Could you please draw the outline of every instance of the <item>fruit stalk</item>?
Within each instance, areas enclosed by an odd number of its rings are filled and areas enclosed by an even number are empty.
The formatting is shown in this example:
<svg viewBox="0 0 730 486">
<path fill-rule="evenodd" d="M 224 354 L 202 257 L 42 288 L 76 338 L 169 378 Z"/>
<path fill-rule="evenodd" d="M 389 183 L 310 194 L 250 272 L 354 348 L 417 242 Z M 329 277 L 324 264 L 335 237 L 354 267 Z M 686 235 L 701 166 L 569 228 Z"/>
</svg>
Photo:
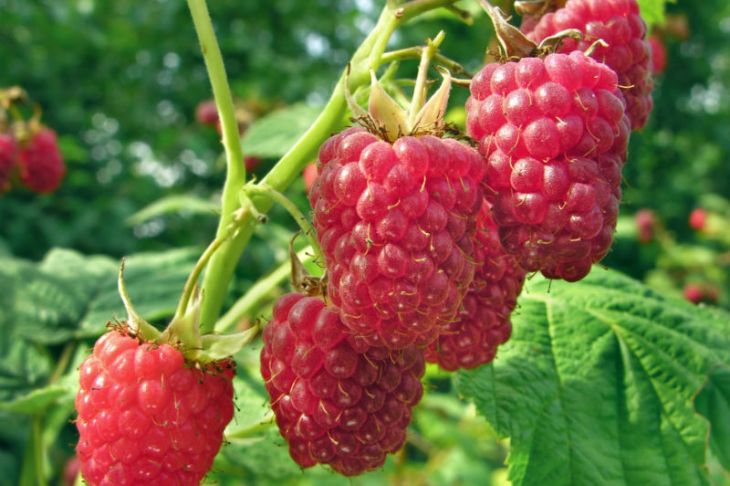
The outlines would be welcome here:
<svg viewBox="0 0 730 486">
<path fill-rule="evenodd" d="M 188 0 L 188 5 L 199 41 L 219 115 L 221 125 L 222 139 L 226 157 L 227 173 L 223 189 L 221 205 L 221 214 L 217 231 L 217 238 L 223 237 L 232 221 L 239 206 L 238 193 L 245 183 L 246 175 L 245 165 L 241 163 L 243 156 L 232 97 L 220 49 L 205 0 Z M 219 277 L 220 269 L 229 263 L 226 258 L 226 251 L 213 255 L 203 288 L 207 297 L 209 293 L 212 301 L 222 300 L 222 293 L 226 290 L 232 269 L 227 279 L 224 271 Z M 242 231 L 230 241 L 223 243 L 239 256 L 247 240 L 246 232 Z M 210 282 L 223 281 L 225 285 L 211 288 Z M 200 330 L 205 332 L 205 323 Z M 203 321 L 212 323 L 213 319 Z"/>
</svg>

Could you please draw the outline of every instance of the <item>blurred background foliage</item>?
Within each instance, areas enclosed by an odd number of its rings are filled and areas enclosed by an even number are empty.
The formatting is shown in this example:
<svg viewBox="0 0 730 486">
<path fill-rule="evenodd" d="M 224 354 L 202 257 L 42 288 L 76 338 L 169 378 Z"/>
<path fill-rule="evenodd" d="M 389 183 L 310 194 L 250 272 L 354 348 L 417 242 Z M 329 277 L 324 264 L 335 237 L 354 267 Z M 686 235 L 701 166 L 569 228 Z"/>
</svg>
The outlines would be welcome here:
<svg viewBox="0 0 730 486">
<path fill-rule="evenodd" d="M 111 257 L 106 266 L 129 254 L 205 245 L 216 230 L 215 207 L 224 172 L 216 130 L 195 122 L 196 105 L 210 97 L 210 89 L 185 2 L 168 0 L 102 2 L 94 0 L 0 0 L 0 86 L 21 85 L 43 108 L 44 122 L 58 132 L 69 172 L 60 190 L 44 197 L 18 189 L 0 196 L 0 254 L 39 262 L 53 247 L 71 248 L 83 254 L 102 254 Z M 654 115 L 648 127 L 632 136 L 629 161 L 624 172 L 625 194 L 616 245 L 604 264 L 677 294 L 690 281 L 717 287 L 719 304 L 728 308 L 730 244 L 730 4 L 725 0 L 681 1 L 668 5 L 669 19 L 657 28 L 668 51 L 668 70 L 657 78 Z M 295 136 L 326 100 L 343 65 L 374 23 L 382 2 L 373 0 L 217 0 L 209 2 L 235 96 L 247 114 L 257 118 L 301 102 L 270 125 Z M 401 484 L 482 484 L 485 476 L 497 484 L 505 483 L 505 444 L 496 440 L 487 423 L 450 393 L 450 380 L 436 373 L 423 406 L 419 408 L 408 449 L 363 483 L 382 484 L 383 473 Z M 393 38 L 393 48 L 418 44 L 442 28 L 448 33 L 442 51 L 473 72 L 479 68 L 492 33 L 483 15 L 477 15 L 471 28 L 449 13 L 437 12 L 399 31 Z M 245 291 L 253 281 L 286 259 L 286 245 L 294 226 L 285 212 L 275 209 L 242 258 L 231 299 Z M 289 470 L 254 471 L 255 456 L 238 454 L 233 446 L 218 459 L 219 481 L 232 485 L 230 477 L 257 473 L 258 485 L 281 481 L 329 484 L 331 476 L 315 472 L 304 477 L 288 462 Z M 60 445 L 48 466 L 58 472 L 70 453 L 75 431 L 64 424 L 73 405 L 67 402 L 68 414 L 57 412 L 55 439 Z M 280 154 L 258 142 L 267 131 L 266 120 L 250 129 L 250 143 L 263 160 L 254 173 L 261 176 Z M 656 215 L 652 238 L 641 243 L 633 215 L 646 207 Z M 689 213 L 696 207 L 705 207 L 712 216 L 712 227 L 698 233 L 688 226 Z M 10 465 L 20 456 L 0 454 L 0 483 L 21 473 Z M 23 452 L 23 433 L 0 436 L 0 442 Z M 452 118 L 458 121 L 466 90 L 454 92 Z M 53 362 L 63 353 L 63 338 L 42 352 Z M 306 208 L 303 181 L 298 181 L 288 194 Z M 258 457 L 286 459 L 283 446 L 263 450 Z M 255 369 L 255 359 L 243 356 L 240 369 Z M 232 445 L 256 443 L 245 434 Z M 263 395 L 250 404 L 264 411 Z M 464 7 L 475 13 L 476 2 L 464 2 Z M 406 63 L 403 74 L 413 73 L 416 66 Z M 0 413 L 0 424 L 13 421 Z M 154 210 L 140 211 L 162 200 Z M 187 269 L 192 259 L 180 257 Z M 244 381 L 255 388 L 256 378 Z"/>
</svg>

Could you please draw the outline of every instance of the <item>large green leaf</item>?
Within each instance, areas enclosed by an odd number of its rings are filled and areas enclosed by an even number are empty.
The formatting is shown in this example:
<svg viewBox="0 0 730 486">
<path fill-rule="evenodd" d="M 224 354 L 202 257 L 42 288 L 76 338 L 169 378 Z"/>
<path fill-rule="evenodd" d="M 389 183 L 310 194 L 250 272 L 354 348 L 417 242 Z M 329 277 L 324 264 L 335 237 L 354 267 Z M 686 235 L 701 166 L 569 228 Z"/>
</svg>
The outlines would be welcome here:
<svg viewBox="0 0 730 486">
<path fill-rule="evenodd" d="M 38 264 L 9 257 L 0 258 L 0 401 L 6 402 L 5 409 L 29 413 L 40 410 L 63 395 L 57 386 L 40 390 L 46 383 L 53 364 L 53 356 L 41 345 L 60 343 L 75 337 L 94 336 L 102 334 L 108 321 L 125 318 L 125 311 L 117 290 L 118 262 L 106 257 L 84 256 L 73 251 L 56 249 L 49 252 L 42 262 Z M 133 302 L 139 314 L 150 320 L 164 319 L 173 313 L 185 280 L 200 251 L 193 249 L 185 249 L 165 252 L 134 255 L 127 259 L 125 278 Z"/>
<path fill-rule="evenodd" d="M 511 439 L 509 461 L 510 477 L 515 485 L 691 485 L 708 483 L 704 462 L 710 424 L 695 412 L 694 400 L 711 373 L 730 369 L 730 316 L 696 307 L 679 300 L 665 298 L 637 282 L 610 271 L 597 268 L 580 283 L 550 282 L 536 277 L 529 282 L 513 319 L 514 334 L 492 365 L 457 375 L 460 393 L 472 400 L 500 434 Z M 717 379 L 712 382 L 714 396 L 729 396 L 730 382 Z M 709 413 L 710 422 L 718 419 Z"/>
</svg>

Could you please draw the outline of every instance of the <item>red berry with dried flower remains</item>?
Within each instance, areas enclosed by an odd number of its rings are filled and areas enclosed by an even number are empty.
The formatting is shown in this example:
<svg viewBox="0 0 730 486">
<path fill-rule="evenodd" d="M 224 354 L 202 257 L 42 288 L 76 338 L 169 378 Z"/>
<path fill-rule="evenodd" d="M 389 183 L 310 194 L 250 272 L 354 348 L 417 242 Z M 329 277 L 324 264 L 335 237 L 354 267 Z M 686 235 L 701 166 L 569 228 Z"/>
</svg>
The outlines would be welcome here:
<svg viewBox="0 0 730 486">
<path fill-rule="evenodd" d="M 382 466 L 388 453 L 394 452 L 402 447 L 411 418 L 411 409 L 420 399 L 423 392 L 420 380 L 424 372 L 423 353 L 413 347 L 396 351 L 370 346 L 361 339 L 354 338 L 342 323 L 338 310 L 328 306 L 319 298 L 289 293 L 282 297 L 274 307 L 273 318 L 264 331 L 261 357 L 261 370 L 280 432 L 288 444 L 291 457 L 303 468 L 325 463 L 343 475 L 353 476 Z"/>
<path fill-rule="evenodd" d="M 601 260 L 610 249 L 618 215 L 622 166 L 625 161 L 630 128 L 622 96 L 618 90 L 616 73 L 577 50 L 569 54 L 549 54 L 544 59 L 528 57 L 515 62 L 488 65 L 474 77 L 467 107 L 467 131 L 479 143 L 480 151 L 487 160 L 486 197 L 493 206 L 492 213 L 505 249 L 516 257 L 520 265 L 528 271 L 540 271 L 547 277 L 576 281 L 587 275 L 593 263 Z"/>
<path fill-rule="evenodd" d="M 229 359 L 198 366 L 187 363 L 179 350 L 167 344 L 158 345 L 140 340 L 122 331 L 111 330 L 95 343 L 93 354 L 82 363 L 79 374 L 80 388 L 76 398 L 77 426 L 80 438 L 76 449 L 84 479 L 89 485 L 160 485 L 165 484 L 198 485 L 209 470 L 223 440 L 223 430 L 234 415 L 232 381 L 235 365 Z"/>
</svg>

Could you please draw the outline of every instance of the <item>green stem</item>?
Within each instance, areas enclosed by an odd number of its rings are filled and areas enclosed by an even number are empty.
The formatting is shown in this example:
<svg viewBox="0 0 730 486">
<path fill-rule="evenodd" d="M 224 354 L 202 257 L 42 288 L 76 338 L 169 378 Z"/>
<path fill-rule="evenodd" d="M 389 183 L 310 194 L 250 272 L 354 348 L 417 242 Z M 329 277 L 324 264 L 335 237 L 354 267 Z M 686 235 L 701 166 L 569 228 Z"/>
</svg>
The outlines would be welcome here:
<svg viewBox="0 0 730 486">
<path fill-rule="evenodd" d="M 217 250 L 231 237 L 231 230 L 222 236 L 215 239 L 206 249 L 197 262 L 187 279 L 175 314 L 175 318 L 179 318 L 183 316 L 187 310 L 188 305 L 198 281 L 199 277 L 203 270 Z"/>
<path fill-rule="evenodd" d="M 247 439 L 260 436 L 265 432 L 275 426 L 273 416 L 258 423 L 232 431 L 224 436 L 227 441 Z"/>
<path fill-rule="evenodd" d="M 387 63 L 394 62 L 406 59 L 420 59 L 424 48 L 423 46 L 414 46 L 407 48 L 401 49 L 384 53 L 381 59 L 382 63 Z M 471 74 L 458 62 L 439 53 L 436 53 L 433 57 L 433 62 L 446 68 L 450 71 L 452 75 L 462 75 L 471 76 Z M 385 77 L 381 77 L 382 82 Z"/>
<path fill-rule="evenodd" d="M 226 232 L 239 206 L 238 194 L 245 182 L 246 174 L 237 122 L 235 116 L 233 101 L 221 53 L 205 0 L 187 0 L 208 73 L 221 124 L 222 140 L 226 156 L 227 174 L 222 193 L 221 212 L 216 239 L 221 238 Z M 204 280 L 202 288 L 203 295 L 214 301 L 223 300 L 230 276 L 226 279 L 226 272 L 220 270 L 231 262 L 225 258 L 224 251 L 219 255 L 213 255 L 210 264 L 209 276 Z M 221 246 L 239 255 L 247 240 L 246 232 L 242 231 L 239 235 Z M 210 282 L 216 282 L 220 277 L 225 285 L 211 285 Z M 201 332 L 206 331 L 201 325 Z"/>
<path fill-rule="evenodd" d="M 247 186 L 244 190 L 250 194 L 256 194 L 265 196 L 284 207 L 287 211 L 295 220 L 307 238 L 315 254 L 316 260 L 324 266 L 324 256 L 316 236 L 316 231 L 301 210 L 290 200 L 280 192 L 265 184 L 262 183 L 257 185 Z"/>
<path fill-rule="evenodd" d="M 433 40 L 429 40 L 426 46 L 422 50 L 420 62 L 412 99 L 409 109 L 408 118 L 409 126 L 413 127 L 420 110 L 424 105 L 427 97 L 428 85 L 428 73 L 431 62 L 444 38 L 444 33 L 442 30 Z"/>
<path fill-rule="evenodd" d="M 280 192 L 285 190 L 299 175 L 304 166 L 313 159 L 323 141 L 341 126 L 346 112 L 343 74 L 336 86 L 326 106 L 312 125 L 270 171 L 261 182 Z M 390 37 L 397 27 L 420 14 L 441 7 L 452 5 L 458 0 L 414 0 L 396 8 L 392 7 L 390 2 L 383 10 L 374 28 L 352 57 L 349 81 L 351 92 L 370 82 L 369 71 L 378 68 Z M 249 213 L 242 219 L 240 232 L 216 252 L 209 264 L 203 280 L 203 298 L 201 306 L 201 333 L 210 332 L 221 310 L 225 296 L 239 259 L 252 235 L 256 222 Z M 233 177 L 230 172 L 224 190 L 221 223 L 218 229 L 224 228 L 237 204 L 235 193 L 241 189 L 244 180 Z M 210 24 L 204 0 L 188 0 L 194 18 L 203 17 L 199 22 Z M 271 200 L 258 198 L 252 202 L 261 213 L 267 212 L 272 206 Z M 191 6 L 201 4 L 204 15 Z M 222 73 L 223 68 L 221 60 L 219 69 L 208 70 Z"/>
<path fill-rule="evenodd" d="M 255 309 L 261 306 L 264 301 L 271 296 L 277 287 L 289 277 L 291 273 L 291 261 L 287 260 L 265 277 L 260 279 L 237 301 L 233 305 L 218 321 L 215 326 L 215 332 L 222 334 L 232 331 L 243 318 L 251 316 Z M 310 248 L 306 248 L 296 254 L 304 265 L 312 260 L 312 253 Z"/>
<path fill-rule="evenodd" d="M 48 483 L 45 478 L 43 441 L 42 438 L 42 430 L 41 417 L 37 415 L 32 418 L 32 436 L 34 460 L 34 466 L 35 464 L 37 482 L 38 486 L 44 486 Z"/>
</svg>

